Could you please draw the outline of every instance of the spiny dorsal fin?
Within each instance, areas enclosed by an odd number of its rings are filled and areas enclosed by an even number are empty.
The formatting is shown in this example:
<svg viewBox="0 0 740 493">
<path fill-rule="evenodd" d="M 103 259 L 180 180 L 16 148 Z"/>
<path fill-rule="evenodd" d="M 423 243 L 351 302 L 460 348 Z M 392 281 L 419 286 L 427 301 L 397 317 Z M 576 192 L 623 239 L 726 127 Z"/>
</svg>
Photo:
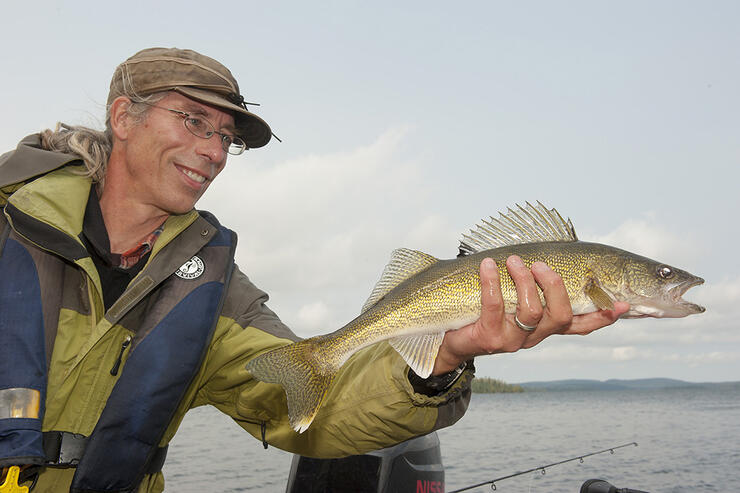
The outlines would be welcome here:
<svg viewBox="0 0 740 493">
<path fill-rule="evenodd" d="M 538 201 L 536 207 L 526 201 L 526 208 L 517 204 L 515 210 L 509 208 L 506 214 L 499 212 L 499 218 L 490 217 L 490 220 L 484 220 L 472 230 L 469 235 L 463 234 L 459 247 L 460 255 L 467 255 L 490 249 L 519 244 L 555 241 L 564 242 L 571 242 L 579 240 L 570 219 L 566 220 L 554 209 L 549 209 Z"/>
<path fill-rule="evenodd" d="M 374 305 L 384 296 L 403 281 L 437 263 L 438 259 L 425 253 L 419 251 L 403 248 L 392 251 L 390 262 L 386 265 L 380 279 L 374 288 L 370 296 L 362 307 L 361 314 Z"/>
<path fill-rule="evenodd" d="M 433 369 L 438 350 L 444 338 L 445 331 L 435 333 L 398 337 L 388 340 L 391 345 L 403 358 L 409 366 L 419 376 L 426 379 L 431 373 Z"/>
</svg>

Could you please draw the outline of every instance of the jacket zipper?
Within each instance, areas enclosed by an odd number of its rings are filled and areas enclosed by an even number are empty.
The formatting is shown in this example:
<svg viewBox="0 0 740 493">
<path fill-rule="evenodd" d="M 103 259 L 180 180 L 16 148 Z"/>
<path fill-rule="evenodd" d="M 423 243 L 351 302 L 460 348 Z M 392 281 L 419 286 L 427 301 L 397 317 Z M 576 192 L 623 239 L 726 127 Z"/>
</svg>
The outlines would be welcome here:
<svg viewBox="0 0 740 493">
<path fill-rule="evenodd" d="M 130 345 L 132 338 L 129 334 L 124 340 L 122 344 L 118 357 L 110 371 L 110 375 L 117 376 L 122 360 L 123 355 L 127 347 Z"/>
</svg>

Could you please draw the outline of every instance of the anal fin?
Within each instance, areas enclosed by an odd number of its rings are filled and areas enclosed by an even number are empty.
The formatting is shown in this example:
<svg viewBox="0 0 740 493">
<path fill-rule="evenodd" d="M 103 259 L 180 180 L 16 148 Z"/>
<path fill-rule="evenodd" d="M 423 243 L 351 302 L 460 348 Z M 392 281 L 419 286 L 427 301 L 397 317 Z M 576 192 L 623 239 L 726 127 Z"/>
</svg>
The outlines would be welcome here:
<svg viewBox="0 0 740 493">
<path fill-rule="evenodd" d="M 388 340 L 392 347 L 397 351 L 416 374 L 423 378 L 425 378 L 431 375 L 439 348 L 444 338 L 445 330 L 440 332 L 398 337 Z"/>
</svg>

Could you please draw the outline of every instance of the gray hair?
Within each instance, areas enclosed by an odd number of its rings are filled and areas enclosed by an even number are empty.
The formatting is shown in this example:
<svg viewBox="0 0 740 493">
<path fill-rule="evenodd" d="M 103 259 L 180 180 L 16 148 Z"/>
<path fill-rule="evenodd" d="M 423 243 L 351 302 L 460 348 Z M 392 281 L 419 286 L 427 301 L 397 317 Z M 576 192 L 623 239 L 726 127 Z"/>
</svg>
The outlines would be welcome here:
<svg viewBox="0 0 740 493">
<path fill-rule="evenodd" d="M 47 129 L 40 132 L 42 149 L 70 154 L 77 156 L 84 162 L 86 168 L 83 174 L 92 178 L 93 182 L 103 184 L 109 159 L 112 151 L 113 143 L 113 136 L 110 121 L 110 105 L 106 110 L 105 128 L 101 131 L 83 126 L 65 124 L 58 122 L 54 130 Z M 151 105 L 166 97 L 167 91 L 155 93 L 145 96 L 139 96 L 130 90 L 131 94 L 123 94 L 133 102 L 126 109 L 128 114 L 138 124 L 144 121 Z"/>
</svg>

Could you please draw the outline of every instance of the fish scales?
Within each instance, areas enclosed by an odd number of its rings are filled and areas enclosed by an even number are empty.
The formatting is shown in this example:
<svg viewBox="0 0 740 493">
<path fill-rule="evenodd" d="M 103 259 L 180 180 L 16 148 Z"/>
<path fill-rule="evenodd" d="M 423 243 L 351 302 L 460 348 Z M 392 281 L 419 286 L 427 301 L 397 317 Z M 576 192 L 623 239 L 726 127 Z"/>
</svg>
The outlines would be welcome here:
<svg viewBox="0 0 740 493">
<path fill-rule="evenodd" d="M 476 319 L 480 312 L 480 292 L 478 271 L 473 269 L 459 269 L 452 265 L 432 266 L 432 267 L 414 279 L 403 283 L 384 297 L 382 301 L 362 314 L 343 328 L 331 334 L 343 342 L 342 349 L 345 353 L 356 348 L 361 348 L 396 335 L 428 332 L 430 327 L 441 329 L 454 328 L 455 322 L 464 319 Z"/>
<path fill-rule="evenodd" d="M 551 242 L 544 243 L 519 245 L 490 250 L 458 259 L 441 261 L 420 274 L 404 282 L 385 296 L 383 301 L 334 333 L 341 345 L 331 348 L 345 354 L 352 349 L 358 349 L 388 338 L 388 334 L 399 335 L 398 327 L 407 327 L 405 334 L 428 331 L 429 327 L 456 328 L 478 318 L 481 306 L 479 270 L 480 262 L 487 257 L 493 258 L 498 265 L 505 310 L 509 313 L 515 313 L 517 300 L 516 287 L 505 266 L 506 259 L 512 255 L 519 255 L 528 267 L 537 260 L 547 264 L 562 277 L 575 314 L 591 312 L 597 309 L 582 291 L 590 265 L 612 252 L 598 244 L 586 243 L 562 244 Z M 538 287 L 543 306 L 544 300 L 542 290 Z"/>
<path fill-rule="evenodd" d="M 424 378 L 430 373 L 445 332 L 459 328 L 476 320 L 481 310 L 480 262 L 487 257 L 493 258 L 498 266 L 505 312 L 514 313 L 517 305 L 516 287 L 506 268 L 506 258 L 517 254 L 529 268 L 536 261 L 544 262 L 561 276 L 575 315 L 603 309 L 612 309 L 614 301 L 627 301 L 631 308 L 623 317 L 680 317 L 703 312 L 704 308 L 681 299 L 683 293 L 704 280 L 684 271 L 608 245 L 578 241 L 570 220 L 566 222 L 554 209 L 549 210 L 539 203 L 536 207 L 528 203 L 526 208 L 520 207 L 497 219 L 492 218 L 461 240 L 460 249 L 464 255 L 455 259 L 440 260 L 423 253 L 405 249 L 395 251 L 379 282 L 359 316 L 335 332 L 310 338 L 257 356 L 246 365 L 253 377 L 264 382 L 281 384 L 286 392 L 290 423 L 296 431 L 303 432 L 312 422 L 336 373 L 348 358 L 364 347 L 388 340 L 414 371 Z M 542 290 L 538 287 L 541 304 L 545 302 Z"/>
</svg>

